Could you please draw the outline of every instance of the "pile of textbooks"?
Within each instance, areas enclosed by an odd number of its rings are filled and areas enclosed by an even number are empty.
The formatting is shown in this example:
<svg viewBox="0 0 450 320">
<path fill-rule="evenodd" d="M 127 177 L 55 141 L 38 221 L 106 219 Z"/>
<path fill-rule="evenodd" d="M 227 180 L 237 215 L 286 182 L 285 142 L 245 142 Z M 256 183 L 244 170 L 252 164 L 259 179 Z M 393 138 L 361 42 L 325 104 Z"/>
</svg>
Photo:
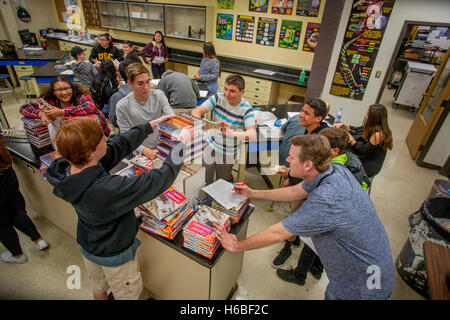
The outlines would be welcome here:
<svg viewBox="0 0 450 320">
<path fill-rule="evenodd" d="M 198 157 L 201 156 L 203 148 L 205 147 L 207 142 L 203 138 L 203 132 L 201 128 L 204 122 L 202 120 L 185 113 L 175 116 L 159 124 L 159 139 L 157 147 L 157 157 L 163 160 L 165 160 L 172 149 L 176 144 L 179 134 L 183 128 L 194 128 L 194 125 L 198 125 L 194 131 L 195 136 L 185 150 L 185 154 L 184 163 L 189 162 Z"/>
<path fill-rule="evenodd" d="M 39 150 L 44 148 L 51 147 L 52 143 L 49 131 L 47 126 L 43 124 L 41 120 L 39 119 L 23 117 L 22 120 L 24 124 L 24 128 L 29 142 L 32 146 Z"/>
<path fill-rule="evenodd" d="M 52 162 L 54 160 L 62 156 L 60 154 L 58 151 L 53 151 L 51 152 L 39 157 L 41 164 L 39 170 L 42 173 L 44 173 L 50 165 Z"/>
<path fill-rule="evenodd" d="M 155 199 L 143 204 L 138 207 L 139 212 L 143 215 L 143 222 L 140 229 L 146 230 L 170 239 L 173 239 L 182 226 L 185 221 L 195 212 L 189 204 L 187 197 L 177 191 L 174 187 L 170 187 L 169 189 Z"/>
<path fill-rule="evenodd" d="M 250 204 L 250 199 L 247 198 L 239 203 L 239 204 L 229 209 L 227 209 L 218 203 L 217 201 L 213 200 L 211 204 L 211 207 L 216 209 L 222 212 L 227 213 L 230 217 L 230 219 L 233 224 L 238 223 Z"/>
<path fill-rule="evenodd" d="M 203 205 L 202 205 L 193 216 L 187 225 L 183 229 L 184 242 L 183 246 L 211 260 L 220 245 L 220 243 L 213 228 L 213 224 L 216 223 L 223 225 L 228 232 L 231 224 L 229 215 L 213 208 Z"/>
<path fill-rule="evenodd" d="M 11 142 L 28 143 L 28 138 L 24 129 L 13 128 L 11 129 L 1 129 L 0 132 L 0 136 L 4 142 Z"/>
</svg>

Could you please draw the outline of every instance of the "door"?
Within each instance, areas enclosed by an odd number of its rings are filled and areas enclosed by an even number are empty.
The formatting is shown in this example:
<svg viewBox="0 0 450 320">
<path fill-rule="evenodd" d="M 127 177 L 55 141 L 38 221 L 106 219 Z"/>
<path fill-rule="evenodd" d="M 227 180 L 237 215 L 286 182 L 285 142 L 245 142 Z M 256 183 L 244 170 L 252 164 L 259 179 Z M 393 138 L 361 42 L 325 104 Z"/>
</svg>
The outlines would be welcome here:
<svg viewBox="0 0 450 320">
<path fill-rule="evenodd" d="M 443 108 L 441 108 L 444 102 L 449 99 L 450 89 L 449 79 L 450 73 L 450 66 L 448 62 L 449 54 L 450 51 L 447 51 L 437 72 L 428 90 L 425 94 L 421 106 L 406 138 L 407 145 L 413 160 L 415 160 L 421 151 Z"/>
</svg>

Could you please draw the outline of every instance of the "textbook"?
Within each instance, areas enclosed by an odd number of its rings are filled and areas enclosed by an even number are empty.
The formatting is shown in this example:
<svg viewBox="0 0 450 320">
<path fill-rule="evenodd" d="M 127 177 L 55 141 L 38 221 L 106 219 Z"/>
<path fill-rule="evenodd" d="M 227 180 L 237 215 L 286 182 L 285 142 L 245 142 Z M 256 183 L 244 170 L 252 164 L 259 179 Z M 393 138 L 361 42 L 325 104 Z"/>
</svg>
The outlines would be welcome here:
<svg viewBox="0 0 450 320">
<path fill-rule="evenodd" d="M 183 233 L 184 239 L 183 246 L 210 259 L 213 257 L 219 245 L 219 241 L 213 228 L 213 223 L 218 223 L 224 226 L 228 232 L 231 224 L 229 215 L 213 208 L 203 205 L 202 205 L 183 229 Z"/>
<path fill-rule="evenodd" d="M 44 173 L 51 164 L 53 160 L 57 159 L 57 158 L 61 157 L 60 153 L 57 151 L 53 151 L 51 152 L 39 157 L 41 164 L 39 171 L 42 173 Z"/>
<path fill-rule="evenodd" d="M 42 149 L 52 145 L 50 134 L 47 126 L 43 124 L 41 120 L 39 119 L 23 117 L 22 120 L 24 125 L 24 129 L 29 142 L 33 146 L 37 149 Z"/>
<path fill-rule="evenodd" d="M 140 154 L 131 159 L 130 158 L 130 163 L 135 164 L 133 165 L 137 166 L 142 169 L 146 172 L 150 171 L 153 167 L 152 160 L 141 154 Z"/>
<path fill-rule="evenodd" d="M 159 220 L 163 220 L 163 219 L 171 214 L 176 210 L 183 206 L 188 202 L 188 198 L 179 192 L 172 186 L 169 189 L 159 196 L 152 200 L 146 203 L 142 204 L 142 207 L 156 218 Z"/>
<path fill-rule="evenodd" d="M 211 206 L 211 207 L 216 209 L 229 215 L 230 215 L 230 219 L 233 224 L 238 223 L 250 204 L 250 199 L 245 199 L 237 205 L 229 209 L 224 208 L 224 207 L 214 200 L 212 201 Z"/>
</svg>

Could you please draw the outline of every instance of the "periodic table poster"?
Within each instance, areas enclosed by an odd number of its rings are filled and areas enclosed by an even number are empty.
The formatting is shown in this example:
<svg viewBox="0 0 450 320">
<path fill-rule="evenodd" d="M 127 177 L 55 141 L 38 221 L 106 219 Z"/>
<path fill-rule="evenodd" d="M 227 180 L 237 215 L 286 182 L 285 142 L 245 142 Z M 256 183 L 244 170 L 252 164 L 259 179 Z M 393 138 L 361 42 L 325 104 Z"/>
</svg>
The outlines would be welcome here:
<svg viewBox="0 0 450 320">
<path fill-rule="evenodd" d="M 279 41 L 279 47 L 289 49 L 298 50 L 299 44 L 300 35 L 302 26 L 302 22 L 300 21 L 282 20 Z"/>
<path fill-rule="evenodd" d="M 385 0 L 376 2 L 372 4 L 368 3 L 361 3 L 357 0 L 353 0 L 354 3 L 347 26 L 330 90 L 330 94 L 350 98 L 362 101 L 381 43 L 395 0 Z M 359 5 L 354 6 L 358 1 Z"/>
<path fill-rule="evenodd" d="M 277 23 L 277 19 L 270 18 L 260 17 L 258 21 L 257 31 L 256 38 L 256 44 L 268 46 L 274 46 L 276 34 Z"/>
<path fill-rule="evenodd" d="M 219 39 L 228 40 L 232 40 L 233 28 L 233 18 L 234 18 L 233 14 L 228 14 L 218 13 L 217 15 L 216 32 L 216 38 Z"/>
<path fill-rule="evenodd" d="M 252 43 L 255 24 L 255 17 L 251 16 L 247 16 L 239 15 L 237 17 L 236 29 L 235 40 L 238 41 L 243 42 Z"/>
</svg>

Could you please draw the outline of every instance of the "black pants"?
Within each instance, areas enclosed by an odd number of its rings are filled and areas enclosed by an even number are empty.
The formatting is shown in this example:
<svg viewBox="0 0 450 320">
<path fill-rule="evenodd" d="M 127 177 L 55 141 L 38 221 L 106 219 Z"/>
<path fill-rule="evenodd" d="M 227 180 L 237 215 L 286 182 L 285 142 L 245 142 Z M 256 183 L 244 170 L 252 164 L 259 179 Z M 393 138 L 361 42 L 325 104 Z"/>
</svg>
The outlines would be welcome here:
<svg viewBox="0 0 450 320">
<path fill-rule="evenodd" d="M 159 65 L 155 64 L 152 64 L 151 67 L 153 78 L 154 79 L 161 79 L 162 75 L 165 71 L 165 63 L 163 63 Z"/>
<path fill-rule="evenodd" d="M 3 198 L 0 205 L 0 241 L 10 253 L 14 256 L 22 254 L 22 248 L 21 248 L 18 235 L 14 227 L 16 228 L 28 236 L 33 241 L 38 240 L 41 236 L 33 223 L 26 213 L 25 208 L 25 202 L 23 197 L 18 188 L 17 179 L 14 172 L 11 167 L 10 170 L 13 172 L 8 172 L 9 178 L 11 179 L 8 183 L 9 189 L 3 190 L 4 192 L 0 196 Z"/>
<path fill-rule="evenodd" d="M 295 276 L 299 279 L 305 279 L 309 270 L 313 269 L 317 272 L 323 272 L 323 266 L 319 258 L 313 250 L 308 246 L 304 243 L 304 247 L 300 255 L 297 266 L 295 269 Z"/>
</svg>

